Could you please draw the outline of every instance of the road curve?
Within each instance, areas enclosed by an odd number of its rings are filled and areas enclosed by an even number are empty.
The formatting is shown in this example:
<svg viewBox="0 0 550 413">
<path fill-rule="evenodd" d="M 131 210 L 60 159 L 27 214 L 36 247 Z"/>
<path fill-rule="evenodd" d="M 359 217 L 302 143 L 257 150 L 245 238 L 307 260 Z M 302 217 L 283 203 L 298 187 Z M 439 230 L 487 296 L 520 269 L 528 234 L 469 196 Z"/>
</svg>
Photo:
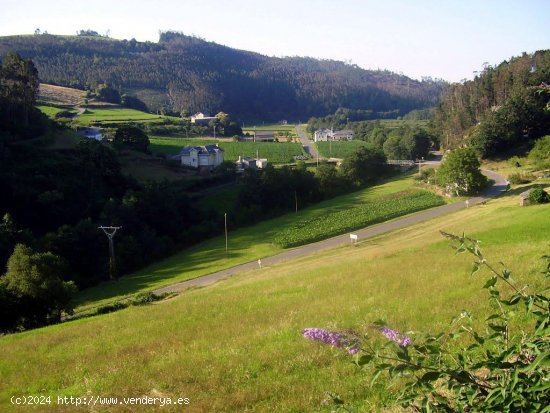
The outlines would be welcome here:
<svg viewBox="0 0 550 413">
<path fill-rule="evenodd" d="M 415 213 L 395 220 L 367 227 L 353 232 L 358 236 L 358 240 L 370 238 L 388 232 L 403 228 L 438 217 L 449 214 L 486 201 L 501 194 L 507 190 L 508 183 L 504 177 L 493 171 L 482 170 L 483 175 L 494 181 L 493 185 L 478 197 L 471 198 L 467 201 L 444 205 Z M 262 265 L 267 266 L 306 256 L 321 251 L 349 244 L 350 240 L 349 233 L 331 238 L 325 240 L 295 248 L 270 257 L 262 258 Z M 203 286 L 242 272 L 258 268 L 258 261 L 253 261 L 193 279 L 166 286 L 152 291 L 156 294 L 171 292 L 177 292 L 193 286 Z"/>
</svg>

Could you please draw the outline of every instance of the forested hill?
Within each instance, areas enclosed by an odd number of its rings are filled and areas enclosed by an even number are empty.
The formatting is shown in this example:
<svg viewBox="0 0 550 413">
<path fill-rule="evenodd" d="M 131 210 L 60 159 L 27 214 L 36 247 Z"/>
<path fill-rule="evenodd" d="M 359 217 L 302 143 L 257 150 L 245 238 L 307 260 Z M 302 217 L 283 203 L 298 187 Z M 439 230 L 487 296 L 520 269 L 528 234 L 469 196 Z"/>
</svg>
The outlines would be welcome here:
<svg viewBox="0 0 550 413">
<path fill-rule="evenodd" d="M 445 83 L 431 80 L 418 81 L 387 71 L 373 71 L 336 61 L 297 57 L 276 58 L 231 48 L 178 33 L 163 32 L 158 43 L 118 40 L 96 36 L 58 36 L 49 34 L 0 37 L 0 56 L 5 56 L 8 51 L 14 51 L 34 62 L 42 82 L 85 89 L 106 83 L 124 93 L 133 94 L 142 100 L 153 110 L 163 107 L 176 112 L 207 111 L 213 113 L 222 110 L 240 117 L 277 120 L 283 118 L 296 119 L 333 113 L 337 108 L 368 109 L 378 112 L 398 111 L 403 114 L 413 109 L 435 106 L 439 99 Z"/>
<path fill-rule="evenodd" d="M 445 147 L 456 147 L 467 143 L 474 147 L 482 156 L 492 156 L 516 147 L 528 144 L 535 139 L 550 133 L 550 50 L 541 50 L 531 54 L 525 53 L 495 66 L 487 66 L 473 80 L 458 84 L 453 84 L 447 89 L 435 114 L 435 121 L 441 137 L 442 143 Z"/>
</svg>

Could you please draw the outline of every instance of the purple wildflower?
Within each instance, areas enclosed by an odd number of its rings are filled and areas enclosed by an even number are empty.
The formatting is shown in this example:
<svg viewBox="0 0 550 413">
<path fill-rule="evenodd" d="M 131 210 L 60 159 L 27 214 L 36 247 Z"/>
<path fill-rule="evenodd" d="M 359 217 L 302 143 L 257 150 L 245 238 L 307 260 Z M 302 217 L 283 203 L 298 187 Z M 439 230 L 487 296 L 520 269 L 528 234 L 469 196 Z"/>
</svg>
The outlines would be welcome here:
<svg viewBox="0 0 550 413">
<path fill-rule="evenodd" d="M 359 352 L 360 349 L 358 341 L 356 338 L 350 338 L 346 335 L 342 333 L 326 330 L 318 328 L 307 328 L 303 330 L 302 334 L 304 337 L 315 341 L 319 341 L 325 344 L 328 344 L 338 348 L 346 348 L 349 354 L 353 355 Z"/>
<path fill-rule="evenodd" d="M 403 334 L 396 330 L 391 329 L 388 327 L 382 327 L 381 332 L 384 336 L 390 340 L 395 342 L 401 346 L 404 347 L 410 346 L 412 344 L 412 340 L 407 336 Z"/>
<path fill-rule="evenodd" d="M 307 328 L 303 330 L 302 335 L 306 338 L 316 341 L 319 341 L 325 344 L 329 344 L 335 347 L 342 347 L 342 342 L 345 338 L 345 336 L 337 332 L 335 332 L 318 328 Z"/>
<path fill-rule="evenodd" d="M 358 353 L 359 351 L 359 349 L 357 345 L 355 345 L 351 347 L 347 350 L 349 354 L 353 355 Z"/>
</svg>

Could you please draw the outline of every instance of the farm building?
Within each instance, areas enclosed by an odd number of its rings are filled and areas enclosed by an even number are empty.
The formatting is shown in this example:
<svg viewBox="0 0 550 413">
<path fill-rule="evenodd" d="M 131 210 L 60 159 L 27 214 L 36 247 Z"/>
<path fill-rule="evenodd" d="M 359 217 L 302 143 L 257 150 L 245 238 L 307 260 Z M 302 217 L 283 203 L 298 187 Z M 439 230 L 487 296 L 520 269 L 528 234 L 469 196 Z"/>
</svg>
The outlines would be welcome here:
<svg viewBox="0 0 550 413">
<path fill-rule="evenodd" d="M 97 127 L 89 127 L 91 128 L 86 128 L 78 131 L 79 134 L 89 139 L 94 139 L 100 141 L 104 140 L 103 139 L 103 135 L 101 129 Z"/>
<path fill-rule="evenodd" d="M 254 135 L 253 140 L 255 142 L 274 142 L 275 140 L 275 135 L 274 131 L 254 131 Z"/>
<path fill-rule="evenodd" d="M 183 148 L 177 156 L 180 160 L 182 165 L 188 166 L 199 169 L 207 169 L 211 170 L 221 164 L 224 160 L 224 151 L 216 143 L 215 145 L 195 146 L 188 146 Z"/>
<path fill-rule="evenodd" d="M 352 130 L 346 130 L 334 131 L 330 129 L 321 129 L 314 132 L 314 142 L 327 141 L 349 141 L 353 140 L 354 134 Z"/>
<path fill-rule="evenodd" d="M 212 117 L 205 114 L 201 112 L 198 112 L 191 116 L 191 123 L 193 123 L 199 125 L 208 125 L 209 121 L 212 120 L 217 119 L 216 117 Z"/>
<path fill-rule="evenodd" d="M 245 169 L 264 169 L 267 165 L 267 159 L 263 158 L 256 159 L 251 157 L 243 157 L 239 156 L 239 158 L 236 162 L 236 170 L 239 174 L 239 172 L 244 172 Z"/>
</svg>

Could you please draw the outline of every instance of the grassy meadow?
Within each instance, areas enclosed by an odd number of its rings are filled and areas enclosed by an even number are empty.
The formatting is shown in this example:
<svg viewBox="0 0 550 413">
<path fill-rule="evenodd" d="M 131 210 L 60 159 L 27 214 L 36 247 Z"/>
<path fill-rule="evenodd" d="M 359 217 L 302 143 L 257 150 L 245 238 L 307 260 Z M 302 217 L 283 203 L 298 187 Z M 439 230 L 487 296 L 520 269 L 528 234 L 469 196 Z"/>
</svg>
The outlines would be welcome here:
<svg viewBox="0 0 550 413">
<path fill-rule="evenodd" d="M 219 144 L 225 151 L 224 158 L 227 160 L 237 160 L 239 156 L 256 157 L 258 153 L 260 158 L 267 158 L 270 163 L 289 163 L 294 162 L 293 155 L 304 155 L 302 144 L 287 142 L 235 142 L 229 139 L 219 139 L 219 140 L 199 138 L 177 138 L 151 137 L 150 151 L 156 154 L 177 154 L 183 146 L 192 145 Z"/>
<path fill-rule="evenodd" d="M 99 123 L 108 125 L 109 123 L 132 122 L 162 122 L 165 118 L 164 116 L 152 114 L 133 109 L 126 108 L 115 106 L 111 107 L 99 108 L 87 108 L 83 114 L 74 119 L 76 123 L 82 126 L 86 126 L 92 123 Z"/>
<path fill-rule="evenodd" d="M 350 141 L 345 141 L 323 142 L 316 142 L 316 146 L 321 156 L 329 158 L 344 158 L 349 156 L 353 154 L 362 146 L 366 145 L 366 142 L 361 140 L 354 140 Z"/>
<path fill-rule="evenodd" d="M 361 411 L 394 412 L 400 410 L 390 406 L 399 388 L 382 380 L 372 388 L 369 384 L 373 373 L 356 368 L 347 353 L 301 338 L 301 331 L 308 327 L 365 331 L 374 320 L 383 319 L 392 327 L 405 331 L 442 331 L 452 317 L 465 308 L 471 311 L 478 324 L 488 311 L 484 286 L 486 273 L 470 276 L 472 258 L 464 255 L 457 256 L 437 231 L 462 232 L 480 239 L 487 258 L 494 262 L 502 260 L 510 267 L 516 280 L 540 285 L 542 262 L 538 257 L 549 252 L 550 207 L 546 205 L 521 208 L 517 206 L 517 193 L 509 193 L 501 198 L 427 222 L 361 242 L 354 247 L 343 247 L 286 263 L 241 274 L 204 288 L 189 290 L 170 300 L 143 307 L 132 307 L 115 313 L 0 337 L 0 409 L 5 412 L 77 412 L 81 411 L 130 412 L 330 412 L 331 408 L 323 403 L 328 392 L 333 392 Z M 191 403 L 185 407 L 115 406 L 85 407 L 47 405 L 21 408 L 9 402 L 12 395 L 79 396 L 188 397 Z M 190 264 L 182 259 L 181 268 Z"/>
<path fill-rule="evenodd" d="M 240 264 L 277 254 L 284 250 L 273 243 L 273 238 L 282 231 L 292 227 L 298 222 L 305 220 L 310 221 L 351 208 L 359 207 L 368 202 L 374 203 L 391 195 L 411 188 L 414 184 L 413 175 L 404 175 L 399 179 L 395 179 L 382 184 L 331 199 L 286 215 L 259 223 L 250 227 L 229 231 L 229 254 L 225 255 L 225 241 L 222 228 L 220 228 L 220 236 L 206 241 L 193 247 L 186 249 L 175 255 L 135 273 L 121 278 L 115 283 L 107 282 L 83 291 L 76 297 L 80 310 L 85 310 L 91 306 L 97 306 L 139 292 L 151 290 L 166 285 L 198 277 Z M 234 194 L 234 188 L 228 188 L 221 202 L 231 202 L 225 198 L 231 198 Z M 210 196 L 203 201 L 209 203 L 215 202 Z"/>
</svg>

